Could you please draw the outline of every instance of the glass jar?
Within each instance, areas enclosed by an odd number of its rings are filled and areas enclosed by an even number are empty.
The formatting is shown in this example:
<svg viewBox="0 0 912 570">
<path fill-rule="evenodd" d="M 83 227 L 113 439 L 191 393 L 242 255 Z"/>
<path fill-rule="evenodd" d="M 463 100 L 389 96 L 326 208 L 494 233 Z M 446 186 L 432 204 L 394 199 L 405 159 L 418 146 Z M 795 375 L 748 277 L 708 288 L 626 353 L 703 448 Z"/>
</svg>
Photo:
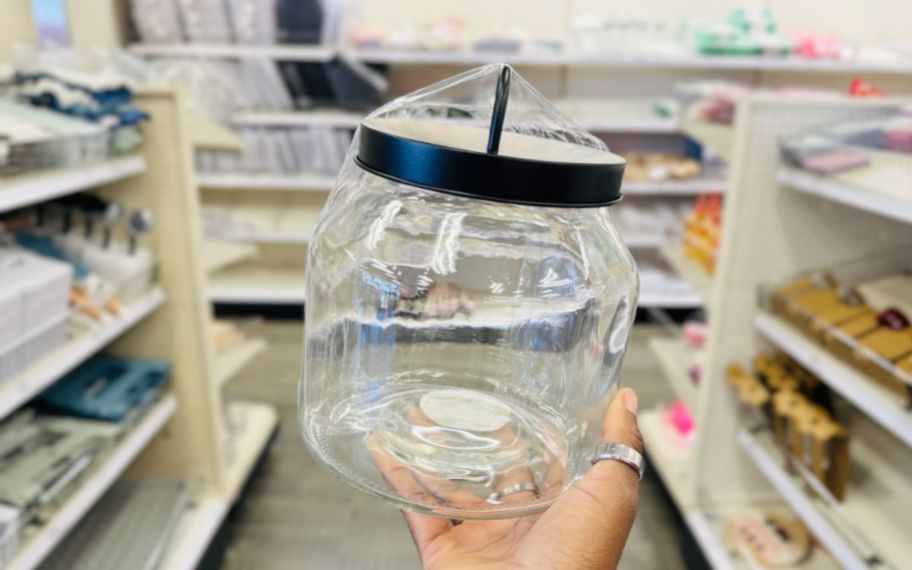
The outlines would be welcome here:
<svg viewBox="0 0 912 570">
<path fill-rule="evenodd" d="M 479 68 L 397 100 L 376 111 L 363 122 L 321 217 L 308 254 L 304 368 L 299 392 L 301 432 L 315 459 L 333 474 L 360 489 L 406 509 L 454 518 L 505 518 L 542 511 L 587 468 L 599 440 L 602 415 L 616 388 L 617 375 L 634 317 L 637 293 L 637 267 L 610 218 L 608 205 L 618 200 L 624 161 L 564 117 L 509 67 L 498 65 Z"/>
</svg>

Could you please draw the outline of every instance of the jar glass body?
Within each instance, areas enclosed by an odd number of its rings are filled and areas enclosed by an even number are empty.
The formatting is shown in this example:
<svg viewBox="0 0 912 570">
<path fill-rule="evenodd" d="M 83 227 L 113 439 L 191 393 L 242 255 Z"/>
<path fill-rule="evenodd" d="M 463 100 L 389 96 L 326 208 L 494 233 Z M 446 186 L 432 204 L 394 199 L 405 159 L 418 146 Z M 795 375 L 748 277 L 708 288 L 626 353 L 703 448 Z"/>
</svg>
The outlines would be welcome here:
<svg viewBox="0 0 912 570">
<path fill-rule="evenodd" d="M 462 197 L 414 187 L 373 175 L 350 160 L 342 170 L 319 222 L 308 256 L 304 361 L 299 393 L 301 433 L 315 457 L 330 472 L 363 490 L 411 510 L 458 518 L 502 518 L 534 513 L 545 508 L 587 468 L 599 440 L 602 415 L 616 388 L 618 371 L 634 317 L 638 285 L 635 263 L 610 219 L 610 208 L 535 207 Z"/>
</svg>

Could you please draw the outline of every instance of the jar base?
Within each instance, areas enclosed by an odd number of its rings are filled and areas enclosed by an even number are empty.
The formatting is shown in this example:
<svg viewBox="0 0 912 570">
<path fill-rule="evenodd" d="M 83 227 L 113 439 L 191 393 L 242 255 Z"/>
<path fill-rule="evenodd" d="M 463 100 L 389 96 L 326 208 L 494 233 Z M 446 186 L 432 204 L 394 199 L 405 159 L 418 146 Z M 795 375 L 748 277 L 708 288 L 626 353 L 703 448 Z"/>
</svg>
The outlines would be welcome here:
<svg viewBox="0 0 912 570">
<path fill-rule="evenodd" d="M 409 383 L 403 388 L 380 397 L 340 403 L 321 419 L 310 417 L 310 425 L 316 428 L 307 439 L 330 469 L 359 487 L 399 503 L 405 502 L 427 512 L 464 513 L 468 519 L 476 512 L 483 518 L 491 518 L 499 511 L 512 511 L 530 506 L 530 512 L 542 509 L 564 490 L 567 474 L 567 446 L 563 431 L 545 409 L 491 392 Z"/>
</svg>

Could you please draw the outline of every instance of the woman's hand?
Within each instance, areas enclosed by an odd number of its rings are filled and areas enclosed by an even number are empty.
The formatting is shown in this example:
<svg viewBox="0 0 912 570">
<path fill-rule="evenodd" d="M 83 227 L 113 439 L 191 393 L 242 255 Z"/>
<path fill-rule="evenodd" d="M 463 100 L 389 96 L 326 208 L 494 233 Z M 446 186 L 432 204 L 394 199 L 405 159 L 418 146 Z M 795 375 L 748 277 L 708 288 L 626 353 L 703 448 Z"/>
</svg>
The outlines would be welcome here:
<svg viewBox="0 0 912 570">
<path fill-rule="evenodd" d="M 418 550 L 423 567 L 427 570 L 490 568 L 571 569 L 576 570 L 616 568 L 635 517 L 637 503 L 638 475 L 628 465 L 615 461 L 600 461 L 591 467 L 584 477 L 577 481 L 545 512 L 537 515 L 507 520 L 480 521 L 476 520 L 453 524 L 446 519 L 409 512 L 403 513 Z M 642 452 L 642 440 L 636 424 L 637 398 L 632 389 L 621 389 L 606 410 L 602 426 L 602 441 L 622 443 Z M 407 470 L 384 457 L 375 455 L 374 460 L 389 482 L 399 489 L 415 492 L 418 484 Z"/>
</svg>

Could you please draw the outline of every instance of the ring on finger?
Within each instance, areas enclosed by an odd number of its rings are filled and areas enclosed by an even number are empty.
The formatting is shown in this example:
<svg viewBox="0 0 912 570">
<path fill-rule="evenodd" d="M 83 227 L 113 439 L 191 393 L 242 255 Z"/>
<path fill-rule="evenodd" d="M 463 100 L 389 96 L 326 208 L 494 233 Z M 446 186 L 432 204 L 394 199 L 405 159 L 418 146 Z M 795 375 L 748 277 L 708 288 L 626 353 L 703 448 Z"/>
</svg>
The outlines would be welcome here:
<svg viewBox="0 0 912 570">
<path fill-rule="evenodd" d="M 538 489 L 535 483 L 531 482 L 521 482 L 509 486 L 492 494 L 491 498 L 492 502 L 498 502 L 508 495 L 524 492 L 530 492 L 537 493 Z"/>
</svg>

